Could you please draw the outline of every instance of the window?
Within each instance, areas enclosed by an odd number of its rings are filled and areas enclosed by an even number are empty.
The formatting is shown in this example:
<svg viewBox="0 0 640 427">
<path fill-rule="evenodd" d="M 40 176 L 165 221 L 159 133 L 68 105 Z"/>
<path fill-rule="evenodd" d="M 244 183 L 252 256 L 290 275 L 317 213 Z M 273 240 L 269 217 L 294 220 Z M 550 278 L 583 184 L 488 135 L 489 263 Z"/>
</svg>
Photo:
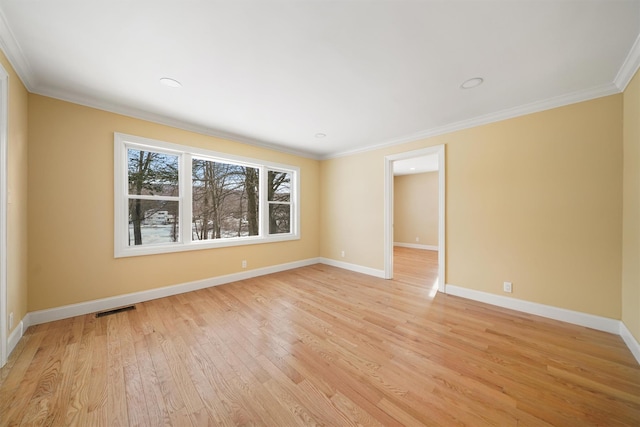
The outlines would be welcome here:
<svg viewBox="0 0 640 427">
<path fill-rule="evenodd" d="M 299 211 L 298 206 L 299 168 L 222 154 L 206 150 L 116 133 L 114 137 L 114 157 L 115 257 L 122 257 L 246 244 L 252 244 L 299 239 Z"/>
<path fill-rule="evenodd" d="M 127 147 L 128 213 L 128 246 L 136 245 L 173 243 L 178 242 L 179 230 L 179 206 L 180 202 L 179 179 L 179 156 L 174 154 L 168 154 L 141 148 Z M 167 227 L 170 218 L 172 223 Z"/>
<path fill-rule="evenodd" d="M 290 173 L 286 171 L 278 171 L 270 170 L 268 173 L 268 188 L 269 222 L 269 231 L 271 234 L 290 233 L 291 203 L 291 195 L 290 186 L 291 180 Z"/>
<path fill-rule="evenodd" d="M 192 221 L 193 239 L 200 240 L 205 240 L 238 237 L 255 236 L 259 235 L 259 168 L 204 159 L 192 159 Z"/>
</svg>

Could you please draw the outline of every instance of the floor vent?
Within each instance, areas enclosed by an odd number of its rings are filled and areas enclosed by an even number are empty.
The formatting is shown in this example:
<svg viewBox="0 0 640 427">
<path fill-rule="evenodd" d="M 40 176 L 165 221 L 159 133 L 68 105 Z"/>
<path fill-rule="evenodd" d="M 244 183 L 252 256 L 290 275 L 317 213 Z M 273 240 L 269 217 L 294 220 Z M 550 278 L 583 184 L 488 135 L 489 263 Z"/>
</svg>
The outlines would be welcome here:
<svg viewBox="0 0 640 427">
<path fill-rule="evenodd" d="M 136 309 L 135 305 L 130 305 L 132 306 L 128 306 L 117 308 L 110 310 L 96 313 L 95 317 L 97 318 L 106 316 L 126 311 L 134 310 Z"/>
</svg>

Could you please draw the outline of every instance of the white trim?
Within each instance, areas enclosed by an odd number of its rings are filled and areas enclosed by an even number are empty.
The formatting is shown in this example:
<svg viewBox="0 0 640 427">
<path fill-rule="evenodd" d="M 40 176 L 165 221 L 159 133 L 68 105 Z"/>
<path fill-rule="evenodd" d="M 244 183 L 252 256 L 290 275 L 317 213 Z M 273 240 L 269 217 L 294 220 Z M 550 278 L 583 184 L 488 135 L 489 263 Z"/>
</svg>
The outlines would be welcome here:
<svg viewBox="0 0 640 427">
<path fill-rule="evenodd" d="M 439 165 L 438 174 L 438 196 L 439 210 L 438 219 L 439 223 L 438 228 L 438 261 L 439 265 L 438 270 L 439 284 L 438 288 L 443 291 L 445 288 L 446 279 L 445 275 L 446 269 L 446 195 L 446 164 L 445 147 L 443 144 L 438 152 L 438 161 Z"/>
<path fill-rule="evenodd" d="M 2 65 L 0 65 L 0 367 L 5 365 L 9 354 L 7 333 L 8 333 L 7 317 L 8 313 L 8 298 L 7 283 L 8 279 L 7 270 L 7 255 L 8 247 L 7 238 L 8 192 L 8 96 L 9 89 L 8 74 Z"/>
<path fill-rule="evenodd" d="M 17 345 L 19 341 L 22 337 L 28 326 L 25 326 L 24 320 L 20 321 L 16 327 L 9 336 L 8 343 L 8 355 L 12 355 L 11 354 Z"/>
<path fill-rule="evenodd" d="M 430 245 L 418 244 L 410 243 L 394 242 L 393 245 L 395 247 L 402 247 L 416 249 L 425 250 L 438 251 L 439 247 L 434 245 Z"/>
<path fill-rule="evenodd" d="M 361 148 L 325 154 L 320 154 L 300 149 L 295 149 L 236 134 L 214 129 L 209 127 L 198 125 L 131 107 L 80 96 L 64 93 L 48 88 L 41 90 L 34 89 L 30 92 L 56 99 L 105 111 L 205 135 L 220 138 L 315 160 L 325 160 L 378 150 L 453 132 L 538 112 L 619 93 L 620 91 L 614 82 L 603 85 L 515 107 L 457 122 L 435 127 L 419 132 L 390 140 L 372 144 Z"/>
<path fill-rule="evenodd" d="M 432 128 L 419 132 L 379 143 L 374 143 L 365 147 L 331 154 L 323 156 L 319 160 L 325 160 L 353 155 L 391 147 L 475 127 L 547 110 L 615 94 L 621 92 L 615 84 L 611 83 L 559 96 L 483 115 L 469 119 Z"/>
<path fill-rule="evenodd" d="M 624 341 L 631 352 L 640 365 L 640 344 L 631 333 L 623 322 L 620 322 L 619 334 Z"/>
<path fill-rule="evenodd" d="M 446 170 L 445 145 L 438 145 L 430 147 L 392 155 L 386 156 L 384 160 L 384 258 L 384 278 L 389 279 L 393 278 L 393 241 L 394 237 L 393 232 L 393 178 L 393 163 L 394 161 L 434 154 L 438 154 L 438 199 L 439 203 L 438 222 L 438 270 L 439 284 L 438 289 L 441 293 L 445 291 L 445 277 L 446 253 L 445 249 L 446 213 L 446 197 L 445 190 Z"/>
<path fill-rule="evenodd" d="M 105 101 L 79 95 L 73 95 L 50 88 L 35 88 L 30 92 L 40 95 L 79 105 L 150 122 L 204 135 L 263 148 L 279 152 L 316 160 L 322 160 L 319 155 L 305 150 L 297 149 L 263 141 L 253 138 L 200 125 L 154 113 L 125 105 Z"/>
<path fill-rule="evenodd" d="M 320 263 L 360 273 L 380 278 L 385 278 L 383 270 L 376 269 L 355 264 L 348 263 L 327 258 L 322 257 L 319 260 Z"/>
<path fill-rule="evenodd" d="M 393 205 L 394 201 L 394 184 L 393 165 L 394 159 L 385 158 L 384 165 L 384 214 L 383 218 L 384 224 L 384 279 L 393 279 L 393 261 L 394 261 L 392 244 L 394 237 L 394 209 Z"/>
<path fill-rule="evenodd" d="M 622 93 L 623 92 L 637 71 L 640 66 L 640 35 L 636 39 L 626 58 L 616 76 L 614 80 L 614 83 Z"/>
<path fill-rule="evenodd" d="M 544 317 L 590 328 L 619 335 L 620 333 L 620 321 L 613 319 L 556 307 L 489 293 L 447 284 L 444 291 L 448 294 L 461 297 L 497 306 Z"/>
<path fill-rule="evenodd" d="M 14 35 L 2 10 L 0 10 L 0 47 L 5 54 L 8 60 L 22 81 L 29 92 L 32 92 L 35 86 L 36 79 L 31 67 Z"/>
<path fill-rule="evenodd" d="M 179 192 L 181 200 L 179 204 L 180 208 L 179 216 L 179 224 L 180 230 L 190 230 L 192 226 L 193 205 L 192 202 L 193 191 L 192 183 L 182 178 L 185 177 L 192 177 L 193 167 L 193 155 L 190 153 L 184 153 L 180 156 L 181 162 L 180 167 L 183 173 L 179 177 Z M 185 245 L 189 245 L 193 243 L 193 237 L 192 233 L 184 233 L 180 232 L 181 239 L 181 243 Z M 185 204 L 181 201 L 190 201 Z"/>
<path fill-rule="evenodd" d="M 166 297 L 224 284 L 288 270 L 316 264 L 320 262 L 316 257 L 306 260 L 298 261 L 226 275 L 154 289 L 74 304 L 32 312 L 28 313 L 28 325 L 35 325 L 67 318 L 115 308 L 151 300 Z"/>
</svg>

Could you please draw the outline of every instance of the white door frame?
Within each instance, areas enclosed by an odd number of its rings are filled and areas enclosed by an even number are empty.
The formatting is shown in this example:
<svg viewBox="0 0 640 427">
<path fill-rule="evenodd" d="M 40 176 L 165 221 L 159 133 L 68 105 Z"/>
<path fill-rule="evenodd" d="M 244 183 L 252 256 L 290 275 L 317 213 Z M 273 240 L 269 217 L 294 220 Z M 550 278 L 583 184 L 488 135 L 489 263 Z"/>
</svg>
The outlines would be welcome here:
<svg viewBox="0 0 640 427">
<path fill-rule="evenodd" d="M 438 145 L 432 147 L 391 155 L 385 157 L 385 170 L 384 229 L 385 236 L 384 241 L 384 275 L 385 279 L 393 279 L 393 204 L 393 162 L 395 161 L 435 154 L 437 154 L 439 167 L 438 172 L 438 197 L 439 203 L 438 226 L 438 290 L 445 293 L 445 263 L 446 261 L 445 250 L 445 146 L 443 145 Z"/>
<path fill-rule="evenodd" d="M 7 307 L 8 303 L 7 296 L 7 231 L 8 177 L 7 171 L 8 163 L 7 155 L 8 151 L 8 74 L 4 68 L 0 64 L 0 367 L 5 366 L 8 356 L 8 344 Z"/>
</svg>

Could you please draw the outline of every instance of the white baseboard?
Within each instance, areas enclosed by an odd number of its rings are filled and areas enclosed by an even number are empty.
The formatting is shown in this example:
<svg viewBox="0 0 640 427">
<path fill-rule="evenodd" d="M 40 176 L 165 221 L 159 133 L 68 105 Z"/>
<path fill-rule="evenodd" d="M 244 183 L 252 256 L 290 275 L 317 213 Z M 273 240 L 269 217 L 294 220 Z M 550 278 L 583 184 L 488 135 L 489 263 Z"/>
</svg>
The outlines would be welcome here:
<svg viewBox="0 0 640 427">
<path fill-rule="evenodd" d="M 12 352 L 15 348 L 22 337 L 24 332 L 29 326 L 25 326 L 24 319 L 18 323 L 18 324 L 14 330 L 11 333 L 8 338 L 7 347 L 7 356 L 11 355 Z"/>
<path fill-rule="evenodd" d="M 619 335 L 624 341 L 638 363 L 640 364 L 640 344 L 631 333 L 622 321 L 561 308 L 488 293 L 452 285 L 445 285 L 445 293 L 493 305 L 557 320 L 602 331 Z"/>
<path fill-rule="evenodd" d="M 623 322 L 620 322 L 620 327 L 619 334 L 622 338 L 633 355 L 640 365 L 640 344 L 631 333 Z"/>
<path fill-rule="evenodd" d="M 30 326 L 77 316 L 111 309 L 151 300 L 229 283 L 315 264 L 322 263 L 382 278 L 384 277 L 384 271 L 347 263 L 332 260 L 325 258 L 312 258 L 309 259 L 257 269 L 180 284 L 138 292 L 84 302 L 31 312 L 27 314 L 23 320 L 24 324 L 24 330 Z"/>
<path fill-rule="evenodd" d="M 470 299 L 501 307 L 562 321 L 594 329 L 619 335 L 620 333 L 620 321 L 613 319 L 570 310 L 503 296 L 488 293 L 452 285 L 447 284 L 445 287 L 445 293 Z"/>
<path fill-rule="evenodd" d="M 361 273 L 380 278 L 384 278 L 384 270 L 380 270 L 349 263 L 344 262 L 331 259 L 327 258 L 320 258 L 318 262 L 328 265 L 356 272 Z"/>
<path fill-rule="evenodd" d="M 320 263 L 384 279 L 384 271 L 380 270 L 325 258 L 312 258 L 304 260 L 191 282 L 144 291 L 95 300 L 27 313 L 8 338 L 8 356 L 13 351 L 29 326 L 110 309 L 224 284 Z M 636 359 L 640 364 L 640 345 L 627 328 L 621 321 L 546 305 L 492 294 L 484 292 L 447 284 L 445 288 L 445 293 L 531 314 L 545 317 L 620 335 L 623 339 Z"/>
<path fill-rule="evenodd" d="M 34 325 L 100 311 L 109 310 L 115 308 L 201 289 L 287 270 L 316 264 L 321 261 L 317 258 L 304 260 L 262 268 L 180 284 L 138 292 L 95 300 L 32 312 L 26 316 L 29 325 Z"/>
<path fill-rule="evenodd" d="M 428 245 L 409 243 L 394 242 L 393 244 L 394 246 L 410 248 L 417 249 L 427 250 L 438 251 L 440 247 L 432 245 Z"/>
</svg>

